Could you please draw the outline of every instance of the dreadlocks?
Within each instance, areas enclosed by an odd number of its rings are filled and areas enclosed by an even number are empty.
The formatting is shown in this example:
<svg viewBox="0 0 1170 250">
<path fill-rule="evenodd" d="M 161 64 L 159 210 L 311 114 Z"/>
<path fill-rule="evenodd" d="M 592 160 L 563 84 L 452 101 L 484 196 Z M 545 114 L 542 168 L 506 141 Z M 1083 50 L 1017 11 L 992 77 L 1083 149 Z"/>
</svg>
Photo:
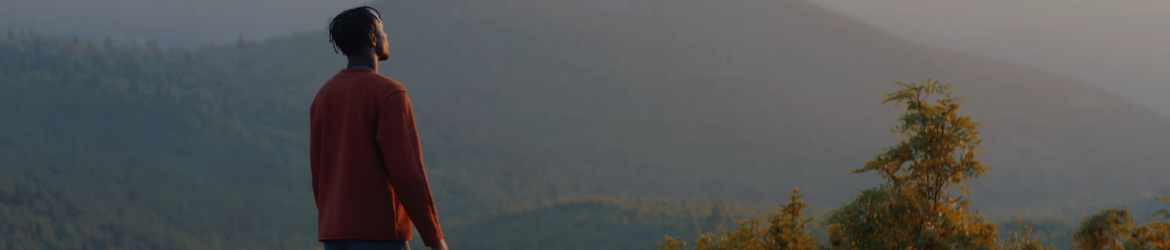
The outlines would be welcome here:
<svg viewBox="0 0 1170 250">
<path fill-rule="evenodd" d="M 339 49 L 341 54 L 348 55 L 359 52 L 356 50 L 363 48 L 369 41 L 371 32 L 377 34 L 375 21 L 381 19 L 380 12 L 373 8 L 368 6 L 362 6 L 344 11 L 336 16 L 331 22 L 329 26 L 329 31 L 330 41 L 333 45 L 336 54 Z"/>
</svg>

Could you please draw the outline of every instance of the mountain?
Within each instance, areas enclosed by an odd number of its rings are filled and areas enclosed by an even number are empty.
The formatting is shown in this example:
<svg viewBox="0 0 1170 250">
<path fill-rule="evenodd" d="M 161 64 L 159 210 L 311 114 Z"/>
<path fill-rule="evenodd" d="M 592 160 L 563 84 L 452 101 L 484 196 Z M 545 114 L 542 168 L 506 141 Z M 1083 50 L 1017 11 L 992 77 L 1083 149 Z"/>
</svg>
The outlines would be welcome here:
<svg viewBox="0 0 1170 250">
<path fill-rule="evenodd" d="M 407 3 L 375 2 L 385 14 L 394 54 L 383 72 L 407 84 L 418 97 L 422 120 L 432 139 L 466 142 L 473 152 L 528 155 L 551 174 L 601 180 L 606 192 L 627 194 L 648 193 L 775 201 L 776 191 L 800 185 L 813 203 L 830 204 L 845 200 L 855 189 L 872 185 L 872 178 L 845 175 L 843 168 L 855 168 L 896 140 L 887 130 L 898 116 L 898 108 L 879 105 L 882 93 L 894 90 L 893 80 L 922 81 L 929 77 L 956 85 L 956 91 L 969 97 L 963 110 L 986 125 L 984 162 L 996 169 L 977 184 L 973 198 L 1006 207 L 1062 202 L 1075 196 L 1102 198 L 1159 189 L 1167 168 L 1158 162 L 1170 141 L 1170 123 L 1166 118 L 1085 84 L 1026 67 L 914 45 L 803 1 L 744 0 L 731 2 L 645 0 L 641 1 L 508 1 L 485 3 L 454 1 Z M 318 44 L 298 51 L 323 51 Z M 475 124 L 480 126 L 443 128 L 455 124 Z M 498 135 L 478 137 L 479 130 Z M 511 161 L 492 164 L 518 165 Z"/>
<path fill-rule="evenodd" d="M 638 232 L 629 242 L 646 242 L 653 234 L 679 233 L 668 227 L 631 227 L 600 221 L 590 234 L 546 234 L 537 239 L 517 239 L 514 231 L 485 229 L 497 224 L 553 233 L 578 214 L 625 216 L 638 208 L 619 205 L 550 206 L 511 213 L 496 211 L 499 207 L 557 198 L 594 195 L 686 199 L 709 197 L 757 206 L 775 205 L 796 185 L 813 205 L 830 208 L 878 182 L 872 176 L 844 174 L 846 168 L 856 168 L 898 139 L 887 131 L 900 115 L 899 108 L 880 105 L 881 93 L 896 90 L 893 80 L 916 82 L 931 77 L 956 85 L 955 92 L 969 97 L 961 111 L 985 123 L 983 162 L 996 169 L 974 183 L 973 206 L 998 211 L 1038 210 L 1077 213 L 1165 193 L 1159 154 L 1170 149 L 1170 120 L 1085 84 L 1026 67 L 911 44 L 805 2 L 793 0 L 676 1 L 448 0 L 373 3 L 383 13 L 392 48 L 391 59 L 381 65 L 381 72 L 404 83 L 412 95 L 431 184 L 453 246 L 508 248 L 505 243 L 616 241 L 596 232 Z M 0 149 L 0 231 L 3 235 L 21 235 L 1 244 L 55 248 L 117 248 L 194 249 L 227 247 L 241 249 L 304 248 L 313 246 L 313 208 L 308 182 L 307 109 L 318 87 L 344 65 L 343 57 L 333 54 L 323 32 L 304 32 L 262 41 L 184 49 L 96 44 L 28 34 L 2 34 L 0 53 L 0 118 Z M 702 212 L 642 224 L 667 224 L 702 218 Z M 469 239 L 497 239 L 501 242 L 472 243 Z M 655 208 L 648 213 L 667 213 L 669 209 Z"/>
</svg>

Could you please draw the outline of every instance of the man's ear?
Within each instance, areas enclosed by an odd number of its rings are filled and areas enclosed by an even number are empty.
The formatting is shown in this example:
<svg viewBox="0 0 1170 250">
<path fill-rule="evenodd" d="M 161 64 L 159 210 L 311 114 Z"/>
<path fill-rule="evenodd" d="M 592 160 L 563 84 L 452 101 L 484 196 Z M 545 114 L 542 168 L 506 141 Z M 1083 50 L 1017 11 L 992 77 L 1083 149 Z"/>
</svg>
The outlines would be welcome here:
<svg viewBox="0 0 1170 250">
<path fill-rule="evenodd" d="M 369 44 L 372 47 L 377 47 L 378 42 L 377 41 L 377 34 L 373 32 L 369 33 L 368 32 Z"/>
</svg>

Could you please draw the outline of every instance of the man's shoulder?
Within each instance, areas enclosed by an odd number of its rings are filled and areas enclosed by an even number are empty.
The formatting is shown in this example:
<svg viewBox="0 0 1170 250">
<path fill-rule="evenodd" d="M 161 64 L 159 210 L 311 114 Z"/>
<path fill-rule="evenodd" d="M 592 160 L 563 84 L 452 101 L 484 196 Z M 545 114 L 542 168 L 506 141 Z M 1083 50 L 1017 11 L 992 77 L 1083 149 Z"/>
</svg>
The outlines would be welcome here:
<svg viewBox="0 0 1170 250">
<path fill-rule="evenodd" d="M 406 91 L 404 86 L 394 79 L 378 74 L 372 74 L 366 81 L 371 93 L 380 101 L 384 101 L 397 94 L 405 94 Z"/>
<path fill-rule="evenodd" d="M 355 100 L 361 97 L 369 98 L 380 102 L 397 93 L 405 93 L 405 87 L 395 80 L 374 72 L 347 72 L 343 71 L 326 82 L 318 91 L 314 99 L 314 106 L 321 99 Z"/>
<path fill-rule="evenodd" d="M 376 87 L 384 88 L 392 92 L 405 91 L 405 87 L 397 81 L 391 78 L 384 76 L 380 74 L 374 74 L 375 76 L 371 78 L 370 82 L 378 86 Z"/>
</svg>

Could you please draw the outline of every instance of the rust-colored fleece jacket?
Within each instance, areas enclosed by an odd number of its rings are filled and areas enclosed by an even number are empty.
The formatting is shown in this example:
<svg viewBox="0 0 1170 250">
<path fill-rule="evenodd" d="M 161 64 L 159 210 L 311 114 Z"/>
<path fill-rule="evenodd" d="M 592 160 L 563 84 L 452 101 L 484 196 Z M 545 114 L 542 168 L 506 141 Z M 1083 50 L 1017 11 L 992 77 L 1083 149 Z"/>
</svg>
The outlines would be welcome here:
<svg viewBox="0 0 1170 250">
<path fill-rule="evenodd" d="M 348 68 L 341 71 L 325 83 L 316 94 L 310 109 L 311 132 L 310 151 L 312 186 L 318 211 L 318 240 L 344 239 L 387 240 L 410 240 L 412 220 L 427 247 L 433 246 L 443 238 L 433 200 L 424 170 L 419 140 L 408 95 L 401 84 L 368 68 Z"/>
</svg>

